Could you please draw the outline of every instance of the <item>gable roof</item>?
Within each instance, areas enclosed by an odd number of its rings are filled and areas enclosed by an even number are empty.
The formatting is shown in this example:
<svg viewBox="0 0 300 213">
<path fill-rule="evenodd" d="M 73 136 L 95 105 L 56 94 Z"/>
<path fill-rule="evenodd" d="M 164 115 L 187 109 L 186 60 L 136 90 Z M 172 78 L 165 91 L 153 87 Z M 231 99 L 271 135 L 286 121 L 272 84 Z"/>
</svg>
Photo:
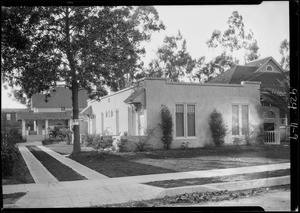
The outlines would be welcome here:
<svg viewBox="0 0 300 213">
<path fill-rule="evenodd" d="M 234 84 L 238 84 L 248 76 L 254 73 L 257 69 L 257 67 L 247 66 L 242 66 L 236 65 L 223 73 L 208 81 L 208 83 L 217 83 Z"/>
<path fill-rule="evenodd" d="M 223 73 L 209 81 L 207 82 L 210 83 L 215 83 L 236 84 L 240 84 L 242 80 L 243 81 L 257 81 L 261 82 L 261 88 L 267 88 L 265 87 L 272 88 L 276 88 L 279 84 L 277 80 L 283 80 L 285 76 L 285 75 L 284 71 L 281 75 L 281 73 L 261 72 L 256 72 L 264 65 L 271 60 L 282 70 L 282 69 L 278 63 L 271 57 L 267 57 L 262 59 L 253 61 L 246 64 L 242 66 L 241 65 L 237 65 L 234 67 L 229 69 Z"/>
<path fill-rule="evenodd" d="M 72 108 L 72 93 L 70 89 L 69 88 L 61 87 L 57 87 L 55 92 L 51 92 L 50 94 L 50 98 L 48 98 L 48 102 L 45 102 L 45 95 L 43 94 L 36 94 L 32 96 L 32 107 L 41 108 L 58 108 L 63 107 L 68 108 Z M 81 108 L 85 108 L 87 105 L 87 101 L 89 98 L 87 92 L 88 91 L 82 90 L 78 92 L 78 107 Z"/>
<path fill-rule="evenodd" d="M 245 66 L 252 66 L 259 67 L 263 65 L 269 61 L 271 59 L 272 59 L 271 55 L 270 57 L 268 57 L 261 59 L 255 60 L 245 64 Z"/>
</svg>

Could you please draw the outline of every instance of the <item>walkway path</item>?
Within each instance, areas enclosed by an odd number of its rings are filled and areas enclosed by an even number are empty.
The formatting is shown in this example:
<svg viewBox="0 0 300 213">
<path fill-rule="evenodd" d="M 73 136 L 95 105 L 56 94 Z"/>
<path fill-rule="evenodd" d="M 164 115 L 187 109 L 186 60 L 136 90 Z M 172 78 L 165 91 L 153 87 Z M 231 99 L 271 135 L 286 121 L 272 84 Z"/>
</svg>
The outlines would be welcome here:
<svg viewBox="0 0 300 213">
<path fill-rule="evenodd" d="M 79 163 L 56 152 L 44 146 L 36 146 L 39 148 L 50 155 L 58 160 L 64 164 L 71 168 L 78 173 L 84 176 L 88 179 L 92 180 L 95 179 L 99 179 L 108 178 L 108 177 L 93 170 Z"/>
<path fill-rule="evenodd" d="M 25 162 L 33 178 L 36 183 L 43 183 L 54 182 L 58 182 L 58 180 L 42 165 L 40 161 L 38 161 L 30 151 L 24 146 L 20 145 L 18 147 Z"/>
</svg>

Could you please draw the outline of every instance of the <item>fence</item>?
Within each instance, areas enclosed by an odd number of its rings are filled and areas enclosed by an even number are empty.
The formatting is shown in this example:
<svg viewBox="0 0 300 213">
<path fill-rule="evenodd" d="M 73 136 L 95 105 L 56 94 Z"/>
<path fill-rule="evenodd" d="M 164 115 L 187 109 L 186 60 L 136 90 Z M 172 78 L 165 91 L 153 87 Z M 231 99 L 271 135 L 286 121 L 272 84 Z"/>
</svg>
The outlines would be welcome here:
<svg viewBox="0 0 300 213">
<path fill-rule="evenodd" d="M 280 144 L 280 131 L 266 131 L 265 139 L 265 143 L 270 144 Z"/>
</svg>

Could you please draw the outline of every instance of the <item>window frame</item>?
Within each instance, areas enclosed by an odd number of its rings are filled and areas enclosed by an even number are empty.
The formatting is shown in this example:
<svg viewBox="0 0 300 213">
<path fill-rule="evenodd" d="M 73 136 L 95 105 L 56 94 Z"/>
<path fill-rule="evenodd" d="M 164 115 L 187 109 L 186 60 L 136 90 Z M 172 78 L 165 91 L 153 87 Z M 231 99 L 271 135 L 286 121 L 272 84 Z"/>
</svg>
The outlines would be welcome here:
<svg viewBox="0 0 300 213">
<path fill-rule="evenodd" d="M 174 121 L 174 131 L 173 133 L 174 139 L 196 139 L 197 137 L 197 125 L 196 121 L 197 109 L 197 104 L 192 102 L 175 102 L 174 105 L 174 111 L 173 115 Z M 176 105 L 183 105 L 184 113 L 183 112 L 184 118 L 183 120 L 184 124 L 184 132 L 183 136 L 177 136 L 176 133 Z M 188 136 L 188 128 L 187 111 L 187 107 L 188 105 L 192 105 L 195 106 L 195 136 Z"/>
<path fill-rule="evenodd" d="M 245 134 L 243 134 L 242 127 L 243 129 L 242 117 L 243 119 L 242 112 L 242 106 L 248 106 L 248 127 L 250 130 L 250 103 L 232 103 L 231 106 L 231 135 L 236 137 L 245 136 Z M 233 106 L 238 106 L 238 110 L 239 110 L 238 114 L 239 124 L 239 134 L 235 135 L 234 135 L 232 130 L 233 122 L 233 114 L 232 110 Z"/>
<path fill-rule="evenodd" d="M 269 72 L 273 72 L 274 70 L 272 66 L 271 65 L 267 65 L 266 67 L 266 71 Z M 269 66 L 271 69 L 272 70 L 268 70 Z"/>
<path fill-rule="evenodd" d="M 6 115 L 6 119 L 7 121 L 11 121 L 11 117 L 12 117 L 11 113 L 7 113 Z"/>
</svg>

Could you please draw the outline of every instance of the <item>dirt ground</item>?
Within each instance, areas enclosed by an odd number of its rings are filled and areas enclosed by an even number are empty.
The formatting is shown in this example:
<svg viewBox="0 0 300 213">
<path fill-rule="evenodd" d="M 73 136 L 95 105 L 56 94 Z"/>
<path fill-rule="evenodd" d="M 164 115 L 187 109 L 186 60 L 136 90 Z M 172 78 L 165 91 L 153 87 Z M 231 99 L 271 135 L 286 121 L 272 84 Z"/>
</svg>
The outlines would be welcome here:
<svg viewBox="0 0 300 213">
<path fill-rule="evenodd" d="M 206 202 L 197 204 L 185 205 L 187 207 L 215 206 L 221 207 L 219 206 L 258 206 L 262 207 L 265 211 L 289 211 L 291 210 L 290 199 L 290 189 L 275 189 L 273 190 L 267 191 L 261 194 L 248 197 L 244 198 L 240 198 L 232 200 L 215 202 Z"/>
</svg>

